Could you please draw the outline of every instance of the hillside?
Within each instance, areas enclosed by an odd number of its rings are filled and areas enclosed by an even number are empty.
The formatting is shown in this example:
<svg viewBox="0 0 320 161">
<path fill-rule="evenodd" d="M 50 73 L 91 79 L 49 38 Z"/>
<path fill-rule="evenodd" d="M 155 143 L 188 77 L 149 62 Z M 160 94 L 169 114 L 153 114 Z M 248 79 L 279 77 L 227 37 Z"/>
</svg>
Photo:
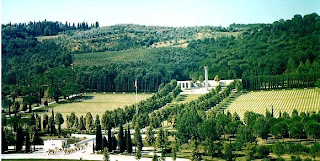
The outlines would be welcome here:
<svg viewBox="0 0 320 161">
<path fill-rule="evenodd" d="M 264 115 L 266 114 L 267 109 L 270 113 L 273 107 L 274 116 L 277 117 L 285 112 L 289 113 L 290 115 L 295 108 L 299 112 L 303 112 L 307 113 L 318 112 L 320 109 L 320 93 L 319 89 L 295 89 L 293 90 L 285 90 L 263 91 L 254 91 L 241 95 L 226 108 L 229 112 L 233 113 L 235 112 L 239 114 L 240 118 L 244 119 L 244 114 L 246 111 L 250 111 Z"/>
<path fill-rule="evenodd" d="M 25 24 L 11 24 L 3 25 L 2 32 L 2 93 L 8 97 L 13 94 L 19 96 L 29 96 L 30 101 L 25 101 L 25 104 L 39 102 L 45 96 L 58 98 L 75 92 L 88 91 L 104 92 L 123 91 L 134 91 L 134 79 L 138 79 L 138 91 L 147 92 L 156 92 L 161 83 L 165 84 L 173 79 L 180 80 L 192 79 L 197 81 L 203 73 L 203 66 L 209 66 L 209 79 L 213 79 L 217 74 L 222 79 L 229 79 L 242 78 L 244 89 L 264 89 L 313 87 L 320 76 L 320 17 L 315 13 L 304 16 L 295 15 L 291 20 L 280 20 L 270 24 L 263 24 L 243 25 L 233 24 L 226 28 L 209 26 L 195 27 L 169 27 L 136 25 L 128 24 L 103 27 L 94 26 L 90 27 L 84 23 L 77 27 L 70 25 L 54 22 L 44 22 Z"/>
</svg>

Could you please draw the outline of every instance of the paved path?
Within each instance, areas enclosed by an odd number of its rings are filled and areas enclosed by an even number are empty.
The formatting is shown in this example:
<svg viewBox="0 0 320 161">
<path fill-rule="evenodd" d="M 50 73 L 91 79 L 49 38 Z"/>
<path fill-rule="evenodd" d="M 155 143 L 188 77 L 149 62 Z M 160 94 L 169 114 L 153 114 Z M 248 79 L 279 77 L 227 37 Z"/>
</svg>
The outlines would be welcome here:
<svg viewBox="0 0 320 161">
<path fill-rule="evenodd" d="M 102 154 L 87 154 L 67 155 L 51 155 L 39 154 L 35 154 L 31 153 L 33 154 L 3 154 L 1 155 L 1 159 L 68 159 L 81 160 L 79 159 L 86 160 L 103 160 L 103 158 Z M 110 155 L 110 160 L 113 161 L 117 160 L 120 161 L 137 161 L 134 156 L 116 155 Z M 140 161 L 150 161 L 153 159 L 151 158 L 141 158 Z M 180 161 L 189 161 L 188 159 L 178 158 L 175 160 Z M 172 161 L 172 158 L 170 157 L 166 157 L 166 161 Z"/>
<path fill-rule="evenodd" d="M 89 143 L 87 147 L 83 149 L 70 154 L 63 154 L 63 152 L 58 152 L 55 154 L 48 155 L 48 153 L 46 153 L 44 149 L 39 149 L 39 150 L 29 154 L 20 154 L 22 153 L 17 154 L 11 153 L 13 154 L 3 154 L 1 155 L 1 159 L 66 159 L 81 160 L 79 159 L 86 160 L 103 160 L 103 155 L 101 154 L 93 154 L 93 140 L 96 138 L 93 136 L 92 138 L 88 138 L 88 139 L 83 141 Z M 135 156 L 122 155 L 118 154 L 111 154 L 110 157 L 111 161 L 116 161 L 114 160 L 123 161 L 136 161 Z M 145 154 L 153 155 L 153 147 L 143 147 L 142 153 Z M 150 161 L 153 159 L 149 158 L 142 158 L 139 160 L 144 161 Z M 177 161 L 188 161 L 188 159 L 181 158 L 177 158 Z M 166 161 L 172 161 L 172 157 L 168 157 L 167 156 Z M 157 153 L 158 157 L 159 156 L 161 154 Z"/>
</svg>

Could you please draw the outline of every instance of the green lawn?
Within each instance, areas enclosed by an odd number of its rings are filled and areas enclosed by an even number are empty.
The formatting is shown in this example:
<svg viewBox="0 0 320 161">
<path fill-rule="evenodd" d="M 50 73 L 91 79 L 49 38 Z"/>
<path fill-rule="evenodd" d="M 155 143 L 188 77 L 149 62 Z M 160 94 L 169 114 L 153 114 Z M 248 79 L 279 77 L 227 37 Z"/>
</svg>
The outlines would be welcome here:
<svg viewBox="0 0 320 161">
<path fill-rule="evenodd" d="M 71 103 L 65 103 L 55 104 L 51 105 L 54 107 L 54 112 L 56 113 L 58 112 L 62 114 L 65 120 L 63 127 L 65 127 L 66 123 L 66 116 L 72 114 L 70 113 L 75 112 L 76 116 L 80 117 L 81 116 L 85 116 L 87 112 L 91 112 L 94 118 L 98 114 L 102 119 L 102 115 L 108 110 L 113 110 L 120 107 L 121 108 L 134 104 L 136 101 L 136 95 L 131 92 L 132 93 L 114 93 L 116 94 L 110 93 L 90 93 L 84 94 L 82 98 L 78 99 Z M 137 100 L 139 104 L 139 101 L 144 100 L 152 96 L 152 94 L 147 94 L 149 93 L 144 94 L 140 93 L 139 95 L 138 93 Z M 51 116 L 51 110 L 48 110 L 47 114 Z M 44 112 L 40 113 L 44 115 Z"/>
<path fill-rule="evenodd" d="M 256 113 L 265 114 L 267 108 L 271 112 L 273 106 L 275 116 L 279 118 L 280 110 L 282 114 L 285 111 L 290 114 L 295 108 L 300 112 L 311 112 L 316 111 L 316 112 L 320 110 L 320 93 L 318 89 L 296 89 L 294 90 L 283 90 L 261 91 L 253 91 L 242 95 L 237 98 L 227 109 L 232 113 L 237 112 L 242 119 L 244 114 L 247 111 L 252 111 Z"/>
</svg>

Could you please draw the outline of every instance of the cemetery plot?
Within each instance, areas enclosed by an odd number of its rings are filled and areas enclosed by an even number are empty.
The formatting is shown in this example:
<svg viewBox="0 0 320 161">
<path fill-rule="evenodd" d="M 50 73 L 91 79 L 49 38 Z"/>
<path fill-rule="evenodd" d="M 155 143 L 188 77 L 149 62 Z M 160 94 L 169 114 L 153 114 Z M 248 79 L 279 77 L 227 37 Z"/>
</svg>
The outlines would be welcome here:
<svg viewBox="0 0 320 161">
<path fill-rule="evenodd" d="M 297 89 L 293 90 L 287 90 L 265 91 L 260 91 L 250 92 L 239 97 L 226 109 L 232 113 L 237 112 L 242 119 L 246 111 L 251 111 L 265 115 L 266 109 L 267 109 L 271 112 L 273 106 L 275 118 L 279 116 L 281 110 L 281 113 L 286 112 L 290 114 L 295 108 L 300 112 L 311 112 L 315 111 L 316 112 L 320 110 L 320 93 L 318 89 Z"/>
</svg>

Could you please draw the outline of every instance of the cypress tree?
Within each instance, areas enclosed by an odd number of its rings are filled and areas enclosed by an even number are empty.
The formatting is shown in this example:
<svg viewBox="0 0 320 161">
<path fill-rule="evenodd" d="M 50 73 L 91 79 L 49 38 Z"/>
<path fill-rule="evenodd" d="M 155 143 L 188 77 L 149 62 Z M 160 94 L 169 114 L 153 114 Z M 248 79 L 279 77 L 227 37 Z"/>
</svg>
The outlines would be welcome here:
<svg viewBox="0 0 320 161">
<path fill-rule="evenodd" d="M 17 128 L 16 139 L 16 150 L 17 152 L 22 150 L 22 147 L 24 138 L 23 134 L 22 129 L 19 125 Z"/>
<path fill-rule="evenodd" d="M 113 143 L 112 139 L 111 132 L 111 127 L 109 122 L 108 125 L 108 149 L 110 153 L 112 150 L 112 141 Z"/>
<path fill-rule="evenodd" d="M 132 153 L 132 143 L 130 131 L 129 126 L 128 124 L 127 138 L 126 148 L 128 153 Z"/>
<path fill-rule="evenodd" d="M 112 139 L 112 147 L 113 149 L 111 150 L 116 150 L 117 148 L 117 140 L 115 136 L 113 136 Z"/>
<path fill-rule="evenodd" d="M 119 133 L 118 137 L 119 139 L 119 143 L 118 141 L 119 145 L 120 153 L 123 153 L 125 150 L 125 145 L 126 147 L 125 142 L 123 135 L 123 128 L 122 124 L 120 124 Z"/>
<path fill-rule="evenodd" d="M 96 126 L 96 148 L 95 146 L 96 151 L 101 150 L 102 150 L 102 137 L 101 130 L 101 126 L 102 125 L 98 124 Z"/>
<path fill-rule="evenodd" d="M 1 130 L 2 135 L 1 133 L 2 138 L 0 139 L 2 139 L 1 141 L 2 143 L 1 145 L 2 149 L 1 147 L 2 153 L 3 153 L 8 150 L 8 146 L 7 141 L 5 137 L 5 133 L 2 125 Z"/>
<path fill-rule="evenodd" d="M 30 150 L 30 139 L 29 134 L 27 129 L 26 132 L 26 140 L 25 147 L 25 151 L 27 154 Z"/>
<path fill-rule="evenodd" d="M 107 148 L 107 143 L 108 145 L 106 137 L 104 136 L 103 135 L 102 142 L 102 149 L 103 149 Z"/>
</svg>

